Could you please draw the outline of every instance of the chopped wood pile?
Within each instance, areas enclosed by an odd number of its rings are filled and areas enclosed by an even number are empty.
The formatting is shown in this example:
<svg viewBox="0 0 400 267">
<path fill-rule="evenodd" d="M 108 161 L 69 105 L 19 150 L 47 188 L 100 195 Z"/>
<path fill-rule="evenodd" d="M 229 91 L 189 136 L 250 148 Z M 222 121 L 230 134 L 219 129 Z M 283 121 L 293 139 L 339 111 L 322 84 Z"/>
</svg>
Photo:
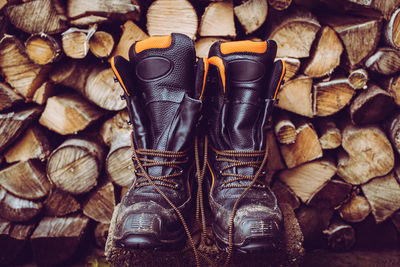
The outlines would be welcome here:
<svg viewBox="0 0 400 267">
<path fill-rule="evenodd" d="M 321 248 L 335 250 L 348 250 L 354 248 L 399 247 L 400 210 L 400 0 L 227 0 L 223 1 L 209 0 L 0 0 L 0 248 L 0 266 L 22 260 L 20 255 L 32 255 L 32 260 L 40 265 L 55 265 L 70 260 L 84 241 L 103 251 L 114 208 L 134 178 L 129 136 L 131 129 L 120 85 L 115 82 L 108 60 L 117 54 L 128 58 L 128 49 L 134 42 L 153 35 L 165 35 L 175 32 L 185 33 L 195 41 L 197 57 L 206 57 L 211 44 L 217 40 L 274 39 L 278 45 L 278 57 L 285 60 L 287 69 L 285 82 L 278 95 L 279 101 L 267 134 L 270 152 L 267 179 L 282 205 L 290 205 L 294 210 L 302 232 L 306 249 Z"/>
</svg>

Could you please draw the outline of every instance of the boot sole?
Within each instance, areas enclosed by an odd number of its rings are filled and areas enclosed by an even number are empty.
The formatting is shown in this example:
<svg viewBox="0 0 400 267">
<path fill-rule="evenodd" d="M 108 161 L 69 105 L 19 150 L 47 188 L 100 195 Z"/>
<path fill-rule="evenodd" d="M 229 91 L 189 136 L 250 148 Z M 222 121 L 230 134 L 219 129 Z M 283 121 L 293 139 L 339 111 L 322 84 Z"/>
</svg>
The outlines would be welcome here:
<svg viewBox="0 0 400 267">
<path fill-rule="evenodd" d="M 265 252 L 270 252 L 279 250 L 282 244 L 281 238 L 277 236 L 274 237 L 270 236 L 259 236 L 255 237 L 249 237 L 245 239 L 242 243 L 233 243 L 233 251 L 245 254 L 251 254 Z M 222 232 L 215 231 L 215 226 L 213 226 L 214 237 L 215 237 L 217 247 L 223 251 L 228 252 L 229 248 L 229 243 L 227 242 L 229 234 L 224 232 L 223 233 L 226 238 L 223 238 L 218 235 Z"/>
<path fill-rule="evenodd" d="M 119 240 L 114 240 L 116 246 L 122 248 L 126 248 L 146 250 L 175 250 L 185 245 L 185 240 L 183 235 L 180 239 L 172 240 L 159 240 L 155 235 L 137 234 L 131 234 Z"/>
</svg>

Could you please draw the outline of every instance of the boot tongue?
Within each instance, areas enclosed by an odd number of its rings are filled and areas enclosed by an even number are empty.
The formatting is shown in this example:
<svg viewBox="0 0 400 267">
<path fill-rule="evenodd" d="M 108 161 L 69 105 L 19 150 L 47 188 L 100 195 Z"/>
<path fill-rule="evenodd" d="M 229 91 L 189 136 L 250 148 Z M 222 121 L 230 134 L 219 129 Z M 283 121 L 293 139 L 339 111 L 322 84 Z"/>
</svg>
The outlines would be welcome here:
<svg viewBox="0 0 400 267">
<path fill-rule="evenodd" d="M 227 79 L 229 83 L 227 87 L 226 97 L 228 101 L 226 104 L 223 116 L 223 120 L 225 124 L 224 131 L 224 136 L 229 149 L 238 150 L 261 150 L 263 143 L 263 135 L 262 131 L 264 120 L 263 122 L 265 85 L 264 79 L 265 69 L 264 65 L 256 61 L 245 59 L 237 59 L 227 63 Z"/>
</svg>

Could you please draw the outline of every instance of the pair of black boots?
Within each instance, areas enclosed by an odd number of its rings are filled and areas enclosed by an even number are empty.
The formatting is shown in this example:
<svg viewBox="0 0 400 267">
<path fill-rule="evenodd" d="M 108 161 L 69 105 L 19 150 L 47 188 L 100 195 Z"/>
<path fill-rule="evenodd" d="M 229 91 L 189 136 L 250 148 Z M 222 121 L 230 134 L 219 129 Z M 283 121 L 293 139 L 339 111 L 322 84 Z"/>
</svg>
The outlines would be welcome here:
<svg viewBox="0 0 400 267">
<path fill-rule="evenodd" d="M 114 72 L 124 90 L 131 122 L 133 126 L 132 140 L 133 158 L 136 176 L 129 190 L 123 198 L 117 216 L 114 238 L 116 245 L 123 247 L 160 249 L 171 247 L 183 241 L 188 230 L 185 220 L 193 210 L 191 205 L 194 200 L 193 185 L 200 182 L 197 203 L 201 202 L 203 190 L 210 206 L 212 227 L 218 246 L 226 251 L 255 252 L 273 249 L 278 244 L 281 235 L 282 217 L 274 195 L 265 183 L 265 170 L 267 158 L 267 144 L 264 127 L 270 116 L 285 70 L 283 61 L 274 61 L 277 47 L 274 41 L 261 42 L 243 41 L 214 43 L 210 49 L 209 58 L 196 60 L 195 48 L 191 39 L 181 34 L 172 34 L 168 36 L 152 37 L 134 44 L 130 50 L 130 62 L 119 56 L 113 58 L 111 64 Z M 198 149 L 198 137 L 206 145 L 204 149 Z M 207 153 L 203 160 L 198 155 Z"/>
</svg>

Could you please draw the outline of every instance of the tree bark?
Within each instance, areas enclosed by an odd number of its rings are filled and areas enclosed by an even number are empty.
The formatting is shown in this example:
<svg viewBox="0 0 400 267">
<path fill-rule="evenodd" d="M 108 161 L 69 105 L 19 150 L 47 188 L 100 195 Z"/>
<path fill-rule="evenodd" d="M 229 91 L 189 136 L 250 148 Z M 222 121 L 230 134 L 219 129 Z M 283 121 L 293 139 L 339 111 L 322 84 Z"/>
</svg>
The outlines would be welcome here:
<svg viewBox="0 0 400 267">
<path fill-rule="evenodd" d="M 58 40 L 51 36 L 44 33 L 40 33 L 38 34 L 34 34 L 29 37 L 25 42 L 26 52 L 31 60 L 35 63 L 41 65 L 52 63 L 60 59 L 61 55 L 61 47 Z"/>
</svg>

